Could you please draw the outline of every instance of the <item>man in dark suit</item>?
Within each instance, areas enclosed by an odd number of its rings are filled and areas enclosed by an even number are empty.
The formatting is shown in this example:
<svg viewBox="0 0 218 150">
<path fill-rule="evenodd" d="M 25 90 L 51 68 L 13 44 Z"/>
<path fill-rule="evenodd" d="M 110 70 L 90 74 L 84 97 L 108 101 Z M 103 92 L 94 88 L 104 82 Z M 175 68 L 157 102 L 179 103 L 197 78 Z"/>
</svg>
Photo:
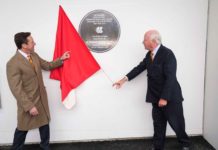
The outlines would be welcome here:
<svg viewBox="0 0 218 150">
<path fill-rule="evenodd" d="M 177 80 L 176 73 L 177 64 L 176 63 L 176 59 L 172 51 L 166 47 L 161 44 L 161 38 L 159 32 L 155 30 L 151 30 L 145 33 L 143 44 L 145 48 L 149 51 L 146 55 L 142 62 L 131 70 L 125 77 L 118 81 L 113 84 L 117 89 L 121 87 L 125 82 L 133 79 L 142 72 L 147 69 L 148 88 L 147 89 L 146 102 L 152 103 L 152 114 L 154 130 L 153 141 L 154 150 L 163 150 L 164 146 L 166 130 L 167 121 L 175 132 L 179 142 L 181 143 L 183 150 L 189 150 L 190 141 L 185 131 L 185 123 L 183 113 L 183 108 L 182 104 L 183 98 L 180 85 Z"/>
</svg>

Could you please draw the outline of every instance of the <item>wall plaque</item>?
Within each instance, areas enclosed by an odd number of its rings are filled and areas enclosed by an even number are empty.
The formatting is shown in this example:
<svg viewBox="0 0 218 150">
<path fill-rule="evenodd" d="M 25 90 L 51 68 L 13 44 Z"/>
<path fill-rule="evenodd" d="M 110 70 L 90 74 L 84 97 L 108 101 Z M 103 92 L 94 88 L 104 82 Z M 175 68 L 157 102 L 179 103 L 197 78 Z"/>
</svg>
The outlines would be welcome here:
<svg viewBox="0 0 218 150">
<path fill-rule="evenodd" d="M 117 43 L 119 39 L 120 35 L 120 26 L 118 21 L 115 17 L 114 15 L 107 11 L 103 10 L 94 10 L 85 15 L 80 23 L 79 29 L 79 33 L 82 38 L 88 47 L 91 51 L 100 53 L 108 51 L 114 47 Z"/>
</svg>

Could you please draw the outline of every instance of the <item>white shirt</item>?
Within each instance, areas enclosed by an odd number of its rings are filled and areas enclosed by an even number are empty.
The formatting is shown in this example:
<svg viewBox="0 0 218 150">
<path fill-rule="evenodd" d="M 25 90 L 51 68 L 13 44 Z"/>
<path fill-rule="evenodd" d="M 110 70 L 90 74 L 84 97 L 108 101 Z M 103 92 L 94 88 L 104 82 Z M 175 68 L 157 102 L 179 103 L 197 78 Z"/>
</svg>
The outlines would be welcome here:
<svg viewBox="0 0 218 150">
<path fill-rule="evenodd" d="M 18 50 L 20 54 L 26 58 L 28 61 L 28 54 L 27 54 L 21 50 L 20 49 Z"/>
<path fill-rule="evenodd" d="M 161 45 L 160 44 L 152 51 L 153 55 L 153 60 L 155 57 L 155 56 Z"/>
</svg>

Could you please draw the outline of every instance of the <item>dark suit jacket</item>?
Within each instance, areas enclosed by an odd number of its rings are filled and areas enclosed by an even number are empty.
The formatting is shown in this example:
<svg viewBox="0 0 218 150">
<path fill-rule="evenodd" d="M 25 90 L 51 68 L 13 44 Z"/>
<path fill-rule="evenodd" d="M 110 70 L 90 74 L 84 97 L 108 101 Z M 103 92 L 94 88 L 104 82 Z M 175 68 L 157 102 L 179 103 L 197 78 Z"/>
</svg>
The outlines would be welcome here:
<svg viewBox="0 0 218 150">
<path fill-rule="evenodd" d="M 172 51 L 166 47 L 162 45 L 161 45 L 155 56 L 155 57 L 152 63 L 150 56 L 150 51 L 148 52 L 143 60 L 139 65 L 134 68 L 126 75 L 130 81 L 142 72 L 147 69 L 147 75 L 148 85 L 146 99 L 147 102 L 156 103 L 158 102 L 160 98 L 162 98 L 168 101 L 175 101 L 180 102 L 178 101 L 183 101 L 183 97 L 182 95 L 181 88 L 177 80 L 176 74 L 176 70 L 177 66 L 176 59 Z"/>
</svg>

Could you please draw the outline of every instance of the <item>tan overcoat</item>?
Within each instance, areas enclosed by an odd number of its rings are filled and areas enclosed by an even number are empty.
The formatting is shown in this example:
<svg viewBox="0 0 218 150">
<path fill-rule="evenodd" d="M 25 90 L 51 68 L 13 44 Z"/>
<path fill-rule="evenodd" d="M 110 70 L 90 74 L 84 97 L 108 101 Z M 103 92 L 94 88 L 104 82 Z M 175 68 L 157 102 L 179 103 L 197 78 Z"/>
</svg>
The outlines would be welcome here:
<svg viewBox="0 0 218 150">
<path fill-rule="evenodd" d="M 47 95 L 45 87 L 43 81 L 42 73 L 41 69 L 45 70 L 49 70 L 53 69 L 62 65 L 62 60 L 58 59 L 52 62 L 48 62 L 39 57 L 34 51 L 31 55 L 33 62 L 34 68 L 30 63 L 18 50 L 15 55 L 8 61 L 7 66 L 7 77 L 10 89 L 12 93 L 17 101 L 17 128 L 20 130 L 26 131 L 31 129 L 38 128 L 49 123 L 50 119 L 50 115 L 49 111 Z M 38 109 L 39 115 L 37 116 L 31 116 L 28 111 L 34 106 Z"/>
</svg>

